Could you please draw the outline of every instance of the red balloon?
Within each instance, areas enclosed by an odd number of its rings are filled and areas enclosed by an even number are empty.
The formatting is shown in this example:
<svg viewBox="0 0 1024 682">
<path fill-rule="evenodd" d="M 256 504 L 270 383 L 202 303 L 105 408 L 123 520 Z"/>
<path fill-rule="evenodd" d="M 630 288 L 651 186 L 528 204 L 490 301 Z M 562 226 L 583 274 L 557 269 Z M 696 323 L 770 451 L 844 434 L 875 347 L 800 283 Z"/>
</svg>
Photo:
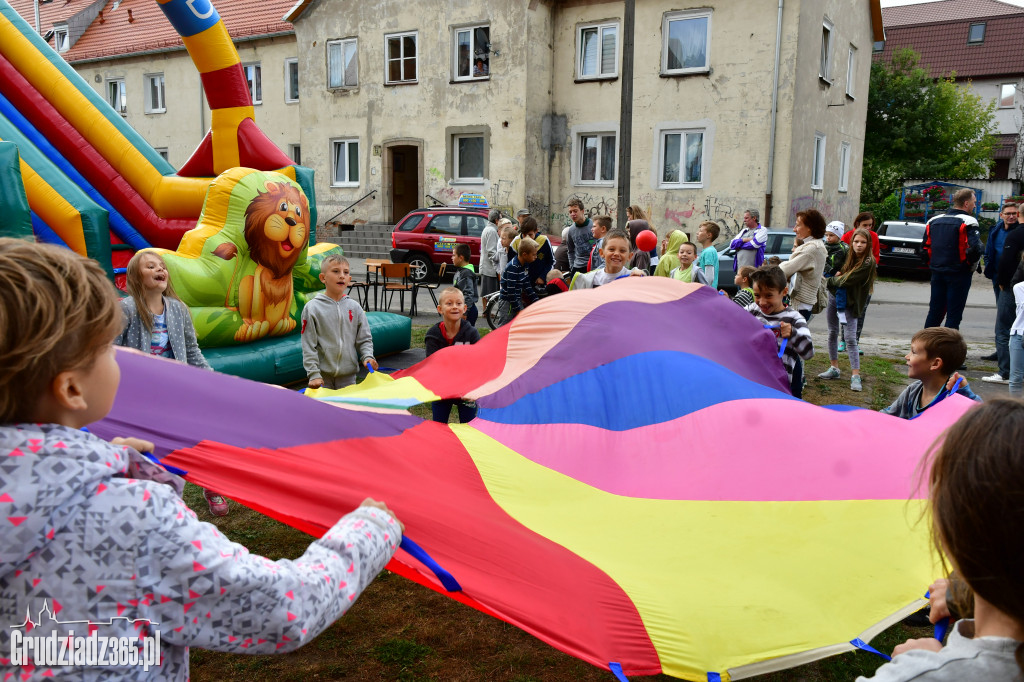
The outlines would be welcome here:
<svg viewBox="0 0 1024 682">
<path fill-rule="evenodd" d="M 643 230 L 636 236 L 636 245 L 639 250 L 647 252 L 656 248 L 658 243 L 657 236 L 652 230 Z"/>
</svg>

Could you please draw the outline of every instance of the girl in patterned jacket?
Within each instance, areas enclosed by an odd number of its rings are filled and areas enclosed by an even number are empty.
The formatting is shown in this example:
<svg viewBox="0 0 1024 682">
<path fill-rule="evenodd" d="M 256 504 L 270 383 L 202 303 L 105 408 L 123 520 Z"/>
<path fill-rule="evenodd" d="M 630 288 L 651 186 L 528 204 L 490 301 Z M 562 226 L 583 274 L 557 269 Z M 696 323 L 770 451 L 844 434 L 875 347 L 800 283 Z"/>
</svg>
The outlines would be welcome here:
<svg viewBox="0 0 1024 682">
<path fill-rule="evenodd" d="M 122 326 L 115 291 L 98 265 L 66 249 L 0 238 L 0 342 L 0 494 L 0 634 L 0 679 L 108 679 L 187 680 L 189 646 L 239 653 L 281 653 L 303 646 L 343 614 L 395 553 L 404 528 L 384 505 L 369 500 L 341 519 L 297 560 L 270 561 L 227 539 L 212 525 L 199 522 L 170 485 L 140 478 L 139 454 L 121 444 L 111 444 L 79 429 L 109 413 L 121 377 L 112 342 Z M 107 655 L 84 665 L 72 658 L 52 663 L 41 658 L 37 645 L 52 634 L 57 642 L 68 641 L 73 630 L 76 642 L 89 636 L 136 638 L 143 651 L 159 651 L 152 668 L 126 667 Z"/>
</svg>

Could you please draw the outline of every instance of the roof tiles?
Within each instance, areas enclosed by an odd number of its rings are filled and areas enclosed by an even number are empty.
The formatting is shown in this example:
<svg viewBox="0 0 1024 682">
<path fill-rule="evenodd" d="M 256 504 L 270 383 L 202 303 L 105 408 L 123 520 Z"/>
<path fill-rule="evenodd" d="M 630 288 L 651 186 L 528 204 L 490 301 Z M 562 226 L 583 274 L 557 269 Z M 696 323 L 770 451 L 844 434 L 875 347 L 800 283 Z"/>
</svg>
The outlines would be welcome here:
<svg viewBox="0 0 1024 682">
<path fill-rule="evenodd" d="M 908 26 L 886 26 L 886 40 L 884 50 L 873 57 L 888 62 L 896 49 L 910 47 L 921 55 L 920 63 L 934 78 L 945 77 L 954 71 L 958 79 L 1024 75 L 1024 9 L 1015 6 L 1013 14 L 987 18 L 984 41 L 976 44 L 968 44 L 967 39 L 970 26 L 978 17 Z M 943 5 L 954 0 L 947 0 L 933 5 Z"/>
<path fill-rule="evenodd" d="M 935 2 L 882 8 L 883 23 L 886 29 L 909 25 L 981 18 L 1024 13 L 1023 8 L 998 0 L 942 0 Z"/>
</svg>

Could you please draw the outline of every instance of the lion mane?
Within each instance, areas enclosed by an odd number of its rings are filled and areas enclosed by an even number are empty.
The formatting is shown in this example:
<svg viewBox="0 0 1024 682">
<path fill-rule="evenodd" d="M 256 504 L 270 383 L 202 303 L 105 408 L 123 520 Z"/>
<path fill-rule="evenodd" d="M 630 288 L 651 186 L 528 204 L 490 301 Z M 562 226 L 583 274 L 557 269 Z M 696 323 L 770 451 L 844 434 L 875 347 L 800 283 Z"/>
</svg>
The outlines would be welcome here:
<svg viewBox="0 0 1024 682">
<path fill-rule="evenodd" d="M 251 260 L 271 271 L 275 279 L 287 275 L 297 261 L 303 248 L 293 248 L 287 257 L 283 257 L 278 250 L 279 242 L 270 239 L 266 233 L 266 225 L 276 214 L 290 226 L 285 240 L 297 229 L 302 230 L 302 244 L 308 239 L 309 210 L 307 198 L 295 187 L 286 183 L 266 183 L 267 192 L 259 192 L 246 208 L 245 215 L 244 236 L 249 248 Z M 295 207 L 300 208 L 298 220 L 291 216 L 296 214 Z"/>
</svg>

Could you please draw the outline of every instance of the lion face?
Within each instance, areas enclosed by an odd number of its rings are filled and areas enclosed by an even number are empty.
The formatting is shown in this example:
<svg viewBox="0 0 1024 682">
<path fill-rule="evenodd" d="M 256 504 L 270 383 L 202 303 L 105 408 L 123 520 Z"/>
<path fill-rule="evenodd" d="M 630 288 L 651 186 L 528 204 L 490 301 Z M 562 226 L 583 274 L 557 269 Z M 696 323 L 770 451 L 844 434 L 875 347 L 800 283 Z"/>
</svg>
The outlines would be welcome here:
<svg viewBox="0 0 1024 682">
<path fill-rule="evenodd" d="M 307 198 L 291 184 L 267 182 L 266 186 L 267 192 L 258 194 L 250 203 L 245 212 L 245 236 L 253 261 L 271 270 L 275 277 L 281 277 L 288 273 L 298 260 L 309 234 L 308 221 L 309 210 Z"/>
</svg>

